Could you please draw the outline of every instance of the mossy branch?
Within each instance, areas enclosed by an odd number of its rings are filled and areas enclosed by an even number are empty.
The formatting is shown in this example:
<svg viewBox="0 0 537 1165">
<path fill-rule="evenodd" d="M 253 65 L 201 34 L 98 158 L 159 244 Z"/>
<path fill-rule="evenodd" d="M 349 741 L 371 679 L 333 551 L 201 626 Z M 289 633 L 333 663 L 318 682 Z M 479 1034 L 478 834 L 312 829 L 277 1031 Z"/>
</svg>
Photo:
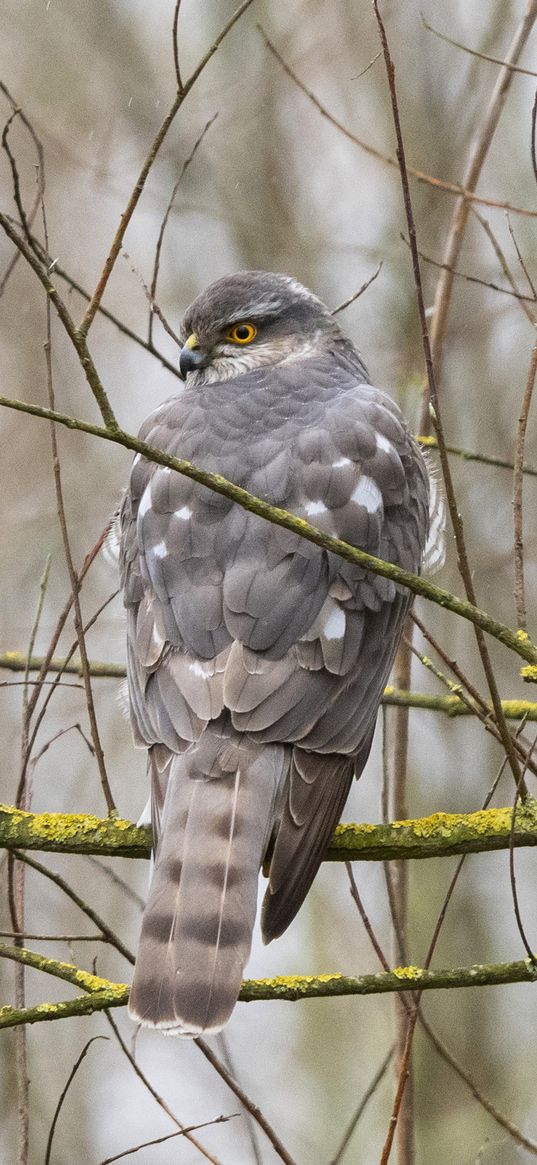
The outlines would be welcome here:
<svg viewBox="0 0 537 1165">
<path fill-rule="evenodd" d="M 384 825 L 351 823 L 339 825 L 326 855 L 327 861 L 380 861 L 400 859 L 420 859 L 508 849 L 512 831 L 513 846 L 537 846 L 537 802 L 529 797 L 524 806 L 518 806 L 513 833 L 511 807 L 489 809 L 467 814 L 436 813 L 428 817 Z M 78 814 L 30 813 L 7 806 L 0 806 L 0 848 L 136 858 L 149 857 L 151 840 L 150 827 L 140 828 L 121 818 L 100 819 L 92 815 Z"/>
<path fill-rule="evenodd" d="M 103 428 L 43 407 L 0 396 L 0 405 L 61 424 L 68 428 L 86 433 L 117 444 L 190 478 L 237 503 L 247 510 L 298 535 L 345 560 L 385 577 L 474 624 L 513 651 L 531 665 L 537 665 L 537 648 L 525 632 L 512 630 L 472 604 L 422 578 L 342 541 L 324 533 L 300 518 L 279 507 L 273 506 L 229 481 L 221 475 L 202 470 L 186 460 L 168 455 L 120 429 Z"/>
<path fill-rule="evenodd" d="M 537 981 L 537 967 L 529 958 L 508 963 L 474 965 L 470 967 L 428 970 L 414 966 L 398 967 L 391 971 L 359 976 L 346 976 L 338 974 L 280 976 L 276 978 L 244 981 L 239 997 L 242 1002 L 271 1001 L 296 1001 L 304 999 L 356 995 L 369 995 L 419 990 L 452 989 Z M 13 947 L 0 943 L 0 956 L 18 962 L 82 987 L 88 994 L 70 1000 L 44 1004 L 22 1009 L 6 1006 L 0 1008 L 0 1028 L 83 1015 L 127 1004 L 129 989 L 126 984 L 112 982 L 68 964 L 38 954 L 25 948 Z"/>
<path fill-rule="evenodd" d="M 441 712 L 451 718 L 461 716 L 474 715 L 473 708 L 455 695 L 438 695 L 397 689 L 388 685 L 384 691 L 382 703 L 389 706 L 404 706 L 421 710 Z M 8 651 L 0 655 L 0 669 L 16 672 L 25 672 L 40 671 L 46 657 L 34 655 L 29 658 L 23 651 Z M 537 702 L 518 699 L 506 699 L 501 702 L 506 719 L 530 721 L 537 721 Z M 90 675 L 94 677 L 117 679 L 126 678 L 126 666 L 116 662 L 100 661 L 89 661 Z M 54 657 L 48 661 L 48 672 L 71 674 L 80 676 L 82 672 L 81 662 L 76 658 L 67 661 L 60 657 Z M 493 710 L 489 703 L 491 715 Z"/>
</svg>

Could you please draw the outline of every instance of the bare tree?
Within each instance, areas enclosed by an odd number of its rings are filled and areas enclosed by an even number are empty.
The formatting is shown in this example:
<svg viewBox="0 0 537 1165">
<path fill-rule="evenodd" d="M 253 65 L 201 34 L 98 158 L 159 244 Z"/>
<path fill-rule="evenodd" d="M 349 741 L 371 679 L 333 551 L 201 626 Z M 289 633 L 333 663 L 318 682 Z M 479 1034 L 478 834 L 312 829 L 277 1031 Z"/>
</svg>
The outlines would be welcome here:
<svg viewBox="0 0 537 1165">
<path fill-rule="evenodd" d="M 0 813 L 5 890 L 0 945 L 2 1059 L 11 1110 L 3 1130 L 5 1160 L 109 1162 L 140 1152 L 144 1161 L 283 1162 L 511 1162 L 537 1157 L 530 992 L 537 976 L 532 853 L 537 837 L 532 691 L 537 672 L 533 624 L 535 506 L 527 504 L 537 473 L 531 409 L 537 366 L 534 244 L 537 103 L 530 50 L 537 3 L 488 6 L 486 23 L 433 2 L 423 20 L 416 6 L 297 4 L 286 11 L 249 0 L 217 17 L 210 7 L 160 3 L 141 18 L 101 4 L 85 10 L 31 0 L 12 32 L 0 87 L 4 103 L 1 303 L 5 339 L 4 438 L 4 651 L 5 803 Z M 290 934 L 268 952 L 255 945 L 243 1002 L 223 1041 L 192 1046 L 147 1034 L 132 1048 L 128 1024 L 112 1010 L 126 1004 L 144 876 L 137 858 L 149 856 L 149 831 L 133 826 L 143 799 L 143 762 L 132 778 L 133 749 L 113 691 L 124 675 L 121 614 L 114 571 L 103 551 L 131 452 L 142 453 L 326 549 L 410 588 L 417 602 L 383 707 L 383 735 L 347 812 L 382 824 L 339 826 L 316 886 Z M 134 435 L 152 404 L 177 391 L 176 331 L 181 311 L 209 280 L 240 266 L 290 270 L 343 313 L 374 377 L 390 385 L 437 464 L 448 508 L 448 559 L 441 580 L 410 575 L 322 532 L 218 476 L 147 446 Z"/>
</svg>

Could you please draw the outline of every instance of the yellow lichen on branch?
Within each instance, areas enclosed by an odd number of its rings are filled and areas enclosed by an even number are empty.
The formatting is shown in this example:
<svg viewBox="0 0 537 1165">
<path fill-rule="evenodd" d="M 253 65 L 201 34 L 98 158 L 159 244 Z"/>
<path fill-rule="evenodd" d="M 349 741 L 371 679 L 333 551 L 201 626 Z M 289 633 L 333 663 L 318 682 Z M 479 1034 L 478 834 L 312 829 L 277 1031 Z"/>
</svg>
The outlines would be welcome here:
<svg viewBox="0 0 537 1165">
<path fill-rule="evenodd" d="M 326 854 L 328 861 L 414 859 L 507 849 L 512 841 L 515 847 L 537 845 L 537 803 L 529 797 L 524 805 L 518 806 L 512 830 L 512 807 L 488 809 L 466 814 L 435 813 L 424 818 L 394 822 L 388 825 L 347 823 L 339 825 Z M 151 831 L 118 817 L 98 818 L 92 815 L 47 813 L 35 814 L 0 804 L 0 848 L 127 857 L 150 857 Z"/>
</svg>

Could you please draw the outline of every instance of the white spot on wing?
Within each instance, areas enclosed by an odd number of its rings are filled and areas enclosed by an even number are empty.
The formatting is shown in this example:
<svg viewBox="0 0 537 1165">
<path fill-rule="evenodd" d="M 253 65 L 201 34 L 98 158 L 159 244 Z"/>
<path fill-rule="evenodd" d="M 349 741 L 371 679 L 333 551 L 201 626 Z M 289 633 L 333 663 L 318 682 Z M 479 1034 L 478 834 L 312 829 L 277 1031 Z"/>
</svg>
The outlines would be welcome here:
<svg viewBox="0 0 537 1165">
<path fill-rule="evenodd" d="M 336 461 L 332 464 L 332 468 L 338 468 L 347 466 L 352 464 L 351 460 L 346 457 L 342 457 Z"/>
<path fill-rule="evenodd" d="M 377 448 L 389 454 L 394 452 L 394 448 L 391 442 L 379 432 L 375 432 L 375 436 Z"/>
<path fill-rule="evenodd" d="M 146 487 L 143 494 L 139 504 L 138 513 L 138 517 L 141 519 L 150 508 L 151 504 L 151 482 Z"/>
<path fill-rule="evenodd" d="M 382 506 L 382 496 L 378 487 L 371 477 L 362 474 L 358 483 L 351 496 L 351 500 L 365 507 L 368 513 L 376 513 Z"/>
<path fill-rule="evenodd" d="M 151 643 L 156 647 L 162 647 L 164 643 L 164 640 L 157 627 L 155 623 L 153 623 L 151 634 Z"/>
<path fill-rule="evenodd" d="M 164 559 L 167 554 L 167 546 L 165 542 L 161 541 L 154 546 L 150 552 L 154 557 L 160 560 Z"/>
<path fill-rule="evenodd" d="M 192 660 L 189 664 L 189 670 L 195 675 L 199 677 L 206 678 L 211 674 L 211 670 L 207 664 L 204 665 L 201 661 L 196 660 Z"/>
<path fill-rule="evenodd" d="M 312 516 L 319 515 L 323 513 L 327 512 L 327 508 L 322 501 L 318 500 L 308 502 L 305 507 L 305 512 L 308 516 Z"/>
<path fill-rule="evenodd" d="M 178 510 L 174 512 L 176 517 L 182 520 L 186 520 L 190 519 L 192 515 L 192 511 L 189 507 L 185 505 Z"/>
<path fill-rule="evenodd" d="M 337 607 L 332 610 L 323 630 L 324 638 L 329 640 L 340 639 L 344 636 L 346 627 L 346 618 L 345 613 L 341 608 Z"/>
</svg>

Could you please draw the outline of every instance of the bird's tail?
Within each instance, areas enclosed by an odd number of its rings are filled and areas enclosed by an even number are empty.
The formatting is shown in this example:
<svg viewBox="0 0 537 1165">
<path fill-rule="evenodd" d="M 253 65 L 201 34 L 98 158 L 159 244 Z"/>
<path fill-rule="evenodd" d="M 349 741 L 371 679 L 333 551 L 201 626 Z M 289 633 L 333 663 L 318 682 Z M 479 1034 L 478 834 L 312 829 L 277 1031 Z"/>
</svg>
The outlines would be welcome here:
<svg viewBox="0 0 537 1165">
<path fill-rule="evenodd" d="M 184 754 L 169 754 L 162 770 L 162 748 L 150 751 L 149 764 L 154 792 L 155 864 L 144 917 L 129 1006 L 131 1017 L 140 1023 L 187 1037 L 220 1030 L 231 1014 L 239 992 L 244 966 L 249 956 L 256 911 L 258 874 L 272 830 L 285 763 L 283 747 L 276 745 L 262 750 L 244 738 L 208 728 L 199 742 Z"/>
</svg>

